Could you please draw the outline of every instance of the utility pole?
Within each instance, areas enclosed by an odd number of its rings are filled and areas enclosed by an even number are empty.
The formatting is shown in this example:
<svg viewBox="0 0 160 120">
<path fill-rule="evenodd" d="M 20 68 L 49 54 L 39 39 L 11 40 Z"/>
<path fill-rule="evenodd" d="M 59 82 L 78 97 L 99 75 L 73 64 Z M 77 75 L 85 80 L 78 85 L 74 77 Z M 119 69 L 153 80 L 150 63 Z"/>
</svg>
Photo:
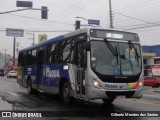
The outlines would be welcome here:
<svg viewBox="0 0 160 120">
<path fill-rule="evenodd" d="M 28 39 L 32 39 L 33 41 L 32 45 L 36 44 L 35 43 L 35 34 L 33 33 L 25 33 L 33 36 L 32 38 L 28 38 Z"/>
<path fill-rule="evenodd" d="M 111 17 L 113 17 L 112 13 L 112 9 L 111 0 L 109 0 L 109 9 L 110 21 L 110 28 L 113 28 L 113 18 Z"/>
<path fill-rule="evenodd" d="M 15 47 L 16 41 L 16 37 L 14 37 L 13 46 L 13 66 L 15 66 Z"/>
<path fill-rule="evenodd" d="M 16 53 L 17 51 L 17 57 L 18 59 L 19 49 L 19 43 L 18 41 L 16 47 L 17 45 Z"/>
</svg>

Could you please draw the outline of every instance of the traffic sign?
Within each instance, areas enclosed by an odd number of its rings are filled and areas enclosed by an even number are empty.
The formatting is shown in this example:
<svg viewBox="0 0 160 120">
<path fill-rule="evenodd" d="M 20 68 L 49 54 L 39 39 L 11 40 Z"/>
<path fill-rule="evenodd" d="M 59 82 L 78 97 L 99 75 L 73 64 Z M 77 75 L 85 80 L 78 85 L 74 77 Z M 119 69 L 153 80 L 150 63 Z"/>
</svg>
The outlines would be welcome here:
<svg viewBox="0 0 160 120">
<path fill-rule="evenodd" d="M 32 2 L 28 1 L 17 1 L 17 2 L 16 6 L 19 7 L 27 7 L 32 8 Z"/>
<path fill-rule="evenodd" d="M 39 34 L 38 37 L 38 43 L 46 41 L 48 38 L 49 37 L 45 34 Z"/>
<path fill-rule="evenodd" d="M 88 19 L 88 24 L 91 24 L 100 25 L 100 20 L 98 20 Z"/>
<path fill-rule="evenodd" d="M 24 31 L 23 29 L 18 29 L 6 28 L 6 36 L 10 36 L 19 37 L 23 37 Z"/>
</svg>

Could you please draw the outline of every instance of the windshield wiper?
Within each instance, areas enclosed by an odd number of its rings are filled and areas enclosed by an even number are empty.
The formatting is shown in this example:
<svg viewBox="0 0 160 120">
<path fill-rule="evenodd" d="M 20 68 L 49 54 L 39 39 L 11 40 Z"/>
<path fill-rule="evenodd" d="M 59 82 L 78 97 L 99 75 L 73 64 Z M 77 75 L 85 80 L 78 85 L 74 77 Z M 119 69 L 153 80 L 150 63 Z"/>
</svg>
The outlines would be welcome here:
<svg viewBox="0 0 160 120">
<path fill-rule="evenodd" d="M 109 49 L 112 53 L 115 57 L 116 55 L 117 65 L 119 62 L 118 58 L 119 56 L 117 49 L 117 46 L 115 49 L 114 46 L 105 38 L 104 37 L 104 41 L 106 45 L 107 45 Z"/>
<path fill-rule="evenodd" d="M 134 45 L 131 41 L 128 41 L 128 43 L 131 49 L 132 48 L 133 48 L 135 52 L 136 56 L 137 64 L 138 67 L 139 65 L 138 58 L 140 57 L 138 52 Z"/>
<path fill-rule="evenodd" d="M 111 43 L 105 38 L 104 41 L 105 43 L 108 47 L 114 56 L 118 56 L 117 48 L 116 50 Z"/>
<path fill-rule="evenodd" d="M 137 59 L 139 56 L 139 54 L 133 43 L 130 41 L 128 41 L 129 46 L 134 49 Z"/>
</svg>

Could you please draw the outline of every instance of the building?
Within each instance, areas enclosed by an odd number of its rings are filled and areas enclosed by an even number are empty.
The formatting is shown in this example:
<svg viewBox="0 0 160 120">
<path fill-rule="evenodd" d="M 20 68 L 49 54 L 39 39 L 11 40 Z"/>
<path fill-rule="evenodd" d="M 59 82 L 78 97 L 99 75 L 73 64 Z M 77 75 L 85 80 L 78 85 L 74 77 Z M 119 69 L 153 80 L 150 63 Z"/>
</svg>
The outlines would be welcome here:
<svg viewBox="0 0 160 120">
<path fill-rule="evenodd" d="M 147 76 L 149 75 L 150 72 L 153 76 L 153 70 L 155 74 L 155 71 L 158 75 L 159 74 L 158 76 L 160 76 L 160 49 L 160 45 L 154 45 L 152 46 L 142 46 L 143 57 L 144 71 L 144 75 Z"/>
<path fill-rule="evenodd" d="M 4 69 L 5 67 L 9 65 L 10 62 L 9 62 L 11 58 L 12 57 L 8 54 L 5 55 L 4 53 L 0 52 L 0 69 Z"/>
<path fill-rule="evenodd" d="M 142 46 L 143 58 L 143 60 L 144 66 L 148 66 L 149 64 L 149 66 L 154 65 L 160 65 L 160 45 L 155 45 L 153 46 Z"/>
</svg>

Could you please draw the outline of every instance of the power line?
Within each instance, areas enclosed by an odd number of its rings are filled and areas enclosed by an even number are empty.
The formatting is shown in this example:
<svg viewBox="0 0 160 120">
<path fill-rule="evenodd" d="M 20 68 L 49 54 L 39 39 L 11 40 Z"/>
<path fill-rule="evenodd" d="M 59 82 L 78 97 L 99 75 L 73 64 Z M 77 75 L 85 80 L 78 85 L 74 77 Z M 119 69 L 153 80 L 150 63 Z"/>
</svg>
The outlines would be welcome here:
<svg viewBox="0 0 160 120">
<path fill-rule="evenodd" d="M 150 10 L 150 9 L 145 10 L 145 12 L 140 12 L 142 11 L 138 10 L 138 14 L 133 14 L 136 13 L 134 9 L 134 12 L 132 12 L 132 16 L 137 17 L 142 17 L 142 15 L 146 15 L 146 19 L 150 20 L 148 19 L 151 19 L 147 17 L 150 15 L 153 15 L 151 16 L 155 15 L 157 17 L 158 17 L 157 14 L 159 14 L 159 11 L 160 9 L 159 9 L 155 8 L 157 9 L 152 10 L 154 9 Z M 125 15 L 128 14 L 129 11 L 129 15 L 131 15 L 131 12 L 129 10 L 127 13 L 125 11 Z M 150 18 L 153 19 L 153 17 Z M 149 10 L 151 11 L 148 11 Z M 155 13 L 155 11 L 156 11 L 156 12 Z M 124 13 L 123 12 L 123 14 L 124 14 Z M 144 16 L 143 17 L 144 19 Z"/>
<path fill-rule="evenodd" d="M 65 19 L 70 18 L 68 17 L 75 13 L 78 13 L 76 12 L 82 9 L 82 8 L 86 8 L 85 7 L 94 3 L 95 4 L 97 0 L 93 0 L 95 1 L 92 1 L 84 5 L 79 7 L 74 10 L 73 10 L 69 13 L 65 15 L 61 18 L 55 20 Z"/>
<path fill-rule="evenodd" d="M 148 21 L 136 18 L 126 15 L 116 12 L 113 12 L 116 14 L 130 18 L 136 20 L 143 22 L 150 23 L 151 24 L 155 24 L 155 23 Z"/>
<path fill-rule="evenodd" d="M 73 27 L 73 24 L 60 22 L 48 20 L 44 20 L 36 18 L 24 16 L 20 15 L 10 14 L 8 15 L 16 16 L 20 17 L 25 18 L 36 20 L 38 20 L 42 21 L 55 23 L 60 24 L 68 25 L 72 25 Z"/>
<path fill-rule="evenodd" d="M 145 20 L 139 19 L 129 16 L 123 14 L 117 13 L 118 14 L 129 18 L 143 22 L 145 22 L 153 25 L 148 25 L 135 27 L 123 29 L 125 30 L 129 30 L 138 29 L 142 29 L 151 27 L 155 27 L 160 25 L 160 23 L 150 22 Z"/>
<path fill-rule="evenodd" d="M 137 27 L 135 26 L 139 27 L 144 26 L 148 26 L 148 23 L 144 23 L 142 24 L 136 24 L 130 25 L 120 26 L 116 26 L 119 27 L 123 28 L 134 27 L 132 26 Z M 160 24 L 160 21 L 154 21 L 155 24 L 158 25 Z M 150 26 L 150 25 L 149 24 L 149 26 Z"/>
<path fill-rule="evenodd" d="M 139 29 L 143 29 L 147 27 L 147 28 L 151 27 L 155 27 L 160 26 L 160 24 L 153 24 L 155 25 L 150 25 L 146 26 L 148 25 L 144 26 L 136 27 L 124 29 L 124 30 L 128 30 Z"/>
<path fill-rule="evenodd" d="M 73 8 L 77 8 L 77 6 L 78 6 L 82 3 L 84 2 L 82 1 L 80 1 L 74 4 L 70 7 L 65 10 L 61 13 L 55 17 L 53 18 L 55 19 L 61 16 L 62 16 Z M 86 1 L 88 2 L 90 0 Z"/>
<path fill-rule="evenodd" d="M 143 4 L 143 7 L 142 5 L 138 7 L 140 8 L 135 8 L 131 9 L 130 7 L 130 11 L 126 10 L 121 11 L 123 10 L 120 11 L 116 10 L 114 10 L 120 12 L 127 13 L 131 14 L 132 12 L 137 13 L 139 14 L 141 11 L 146 10 L 150 10 L 151 8 L 155 8 L 159 6 L 159 3 L 158 5 L 159 1 L 158 3 L 157 2 L 154 4 L 149 4 L 148 8 L 147 6 L 146 8 Z"/>
<path fill-rule="evenodd" d="M 121 11 L 128 8 L 135 7 L 135 6 L 143 4 L 143 7 L 145 3 L 152 2 L 154 0 L 147 0 L 149 1 L 141 2 L 127 6 L 122 8 L 116 9 L 116 11 L 119 10 L 117 11 Z"/>
</svg>

